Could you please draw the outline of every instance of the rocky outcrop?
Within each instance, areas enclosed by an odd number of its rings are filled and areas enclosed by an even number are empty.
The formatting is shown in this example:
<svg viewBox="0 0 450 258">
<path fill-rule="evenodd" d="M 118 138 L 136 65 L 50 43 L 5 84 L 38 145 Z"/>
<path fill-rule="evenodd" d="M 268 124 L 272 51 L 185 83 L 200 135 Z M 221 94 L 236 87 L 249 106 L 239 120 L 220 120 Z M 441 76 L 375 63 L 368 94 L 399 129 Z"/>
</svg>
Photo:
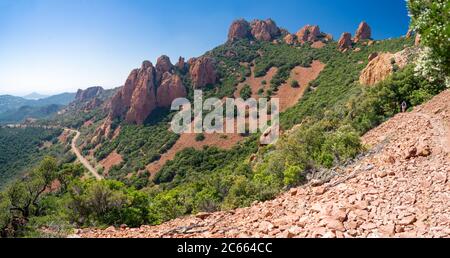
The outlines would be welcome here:
<svg viewBox="0 0 450 258">
<path fill-rule="evenodd" d="M 311 43 L 319 40 L 319 38 L 322 34 L 320 31 L 320 30 L 319 26 L 315 25 L 307 25 L 302 28 L 296 33 L 297 39 L 299 43 L 311 42 Z"/>
<path fill-rule="evenodd" d="M 129 81 L 133 82 L 132 86 L 133 90 L 131 93 L 131 97 L 129 100 L 129 109 L 124 119 L 129 123 L 142 124 L 151 112 L 155 109 L 157 105 L 155 93 L 156 89 L 155 80 L 155 76 L 158 72 L 156 70 L 150 62 L 144 63 L 142 67 L 137 73 L 132 73 L 132 77 Z"/>
<path fill-rule="evenodd" d="M 214 84 L 217 79 L 216 66 L 215 59 L 205 56 L 198 58 L 193 58 L 189 60 L 189 72 L 191 77 L 192 83 L 194 88 L 197 89 L 201 88 L 209 84 Z"/>
<path fill-rule="evenodd" d="M 173 68 L 173 66 L 171 62 L 169 57 L 165 55 L 163 55 L 157 59 L 157 62 L 155 67 L 156 69 L 156 77 L 157 83 L 161 82 L 162 76 L 167 72 L 171 72 Z"/>
<path fill-rule="evenodd" d="M 415 35 L 415 31 L 412 29 L 408 29 L 407 34 L 406 32 L 405 38 L 408 39 L 414 36 Z"/>
<path fill-rule="evenodd" d="M 178 61 L 175 66 L 177 67 L 179 71 L 184 72 L 186 70 L 187 66 L 187 65 L 184 58 L 180 56 Z"/>
<path fill-rule="evenodd" d="M 166 108 L 171 106 L 173 100 L 177 98 L 181 98 L 187 96 L 186 88 L 183 84 L 181 78 L 176 74 L 172 74 L 168 72 L 163 74 L 161 85 L 158 87 L 156 96 L 157 102 L 157 107 L 166 107 Z"/>
<path fill-rule="evenodd" d="M 280 30 L 277 26 L 273 20 L 269 19 L 267 20 L 256 20 L 252 21 L 250 25 L 251 27 L 251 33 L 253 37 L 257 40 L 264 41 L 271 41 L 277 37 L 281 34 Z"/>
<path fill-rule="evenodd" d="M 419 46 L 421 42 L 421 35 L 417 33 L 415 39 L 415 46 Z"/>
<path fill-rule="evenodd" d="M 344 51 L 351 48 L 352 47 L 352 43 L 351 34 L 347 32 L 344 32 L 341 36 L 338 42 L 338 47 L 340 51 Z"/>
<path fill-rule="evenodd" d="M 369 25 L 364 21 L 362 22 L 361 22 L 355 34 L 355 36 L 353 40 L 355 43 L 360 41 L 362 40 L 366 40 L 371 39 L 371 29 Z"/>
<path fill-rule="evenodd" d="M 378 56 L 378 53 L 376 52 L 372 53 L 368 56 L 368 61 L 370 62 L 371 61 Z"/>
<path fill-rule="evenodd" d="M 140 69 L 136 69 L 131 72 L 124 85 L 112 98 L 108 106 L 109 110 L 109 120 L 119 117 L 123 118 L 129 123 L 142 124 L 155 108 L 160 107 L 168 107 L 175 98 L 186 96 L 186 90 L 179 76 L 174 73 L 172 64 L 167 56 L 163 56 L 158 59 L 156 67 L 149 61 L 144 61 Z"/>
<path fill-rule="evenodd" d="M 280 36 L 282 31 L 277 26 L 274 21 L 270 19 L 264 20 L 255 20 L 250 23 L 244 19 L 240 19 L 233 22 L 229 28 L 228 37 L 228 41 L 232 42 L 236 40 L 247 38 L 252 39 L 263 41 L 271 41 Z"/>
<path fill-rule="evenodd" d="M 229 29 L 228 38 L 229 41 L 233 41 L 245 38 L 247 38 L 251 37 L 251 28 L 249 22 L 243 19 L 239 19 L 241 20 L 237 20 L 232 23 Z"/>
<path fill-rule="evenodd" d="M 390 53 L 382 53 L 378 55 L 371 60 L 366 67 L 361 73 L 359 81 L 363 85 L 373 85 L 383 80 L 394 71 L 396 67 L 400 69 L 406 66 L 411 58 L 411 57 L 415 52 L 415 50 L 411 48 L 408 48 L 394 54 Z"/>
<path fill-rule="evenodd" d="M 99 86 L 94 86 L 96 87 L 91 87 L 84 90 L 79 89 L 76 94 L 75 101 L 78 102 L 86 102 L 91 100 L 101 95 L 104 91 L 104 89 L 103 88 Z"/>
<path fill-rule="evenodd" d="M 283 39 L 286 44 L 291 45 L 295 44 L 296 39 L 295 36 L 296 35 L 291 34 L 287 34 Z"/>
<path fill-rule="evenodd" d="M 92 99 L 86 104 L 85 109 L 88 110 L 92 110 L 96 108 L 101 106 L 103 103 L 104 102 L 100 99 L 96 97 L 95 97 Z"/>
</svg>

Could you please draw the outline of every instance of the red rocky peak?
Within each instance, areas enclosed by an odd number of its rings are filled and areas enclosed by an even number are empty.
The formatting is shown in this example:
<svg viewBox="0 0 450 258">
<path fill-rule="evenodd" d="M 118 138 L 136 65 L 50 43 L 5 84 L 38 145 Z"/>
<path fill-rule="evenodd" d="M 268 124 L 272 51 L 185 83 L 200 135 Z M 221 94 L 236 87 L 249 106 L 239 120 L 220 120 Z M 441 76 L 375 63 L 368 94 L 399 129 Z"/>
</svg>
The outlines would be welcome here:
<svg viewBox="0 0 450 258">
<path fill-rule="evenodd" d="M 361 22 L 355 34 L 354 42 L 358 42 L 361 40 L 366 40 L 371 38 L 371 29 L 369 25 L 364 21 L 362 22 Z"/>
<path fill-rule="evenodd" d="M 215 68 L 215 62 L 212 58 L 205 56 L 198 58 L 193 58 L 189 60 L 189 71 L 194 88 L 198 89 L 203 87 L 209 84 L 213 84 L 217 81 L 217 76 Z"/>
</svg>

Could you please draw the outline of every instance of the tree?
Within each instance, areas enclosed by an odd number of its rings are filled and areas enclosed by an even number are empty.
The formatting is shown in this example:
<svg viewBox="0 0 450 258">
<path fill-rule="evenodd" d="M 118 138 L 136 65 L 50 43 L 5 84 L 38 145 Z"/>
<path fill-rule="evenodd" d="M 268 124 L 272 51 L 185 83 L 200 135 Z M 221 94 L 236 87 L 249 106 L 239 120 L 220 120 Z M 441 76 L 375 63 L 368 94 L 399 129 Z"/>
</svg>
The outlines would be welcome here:
<svg viewBox="0 0 450 258">
<path fill-rule="evenodd" d="M 55 159 L 51 157 L 45 157 L 36 170 L 32 172 L 21 181 L 17 181 L 11 185 L 7 192 L 9 198 L 11 203 L 11 209 L 9 210 L 17 212 L 13 216 L 19 216 L 27 222 L 29 215 L 37 215 L 40 213 L 39 204 L 40 200 L 46 189 L 51 186 L 52 182 L 56 179 L 57 163 Z"/>
<path fill-rule="evenodd" d="M 291 87 L 294 88 L 298 88 L 300 86 L 298 81 L 297 80 L 293 80 L 292 82 L 291 80 Z"/>
<path fill-rule="evenodd" d="M 421 42 L 425 47 L 419 58 L 416 71 L 419 72 L 427 78 L 433 81 L 441 81 L 446 83 L 447 87 L 450 86 L 450 80 L 449 76 L 450 72 L 450 44 L 449 40 L 450 34 L 450 2 L 447 0 L 409 0 L 407 5 L 411 16 L 411 28 L 420 34 Z"/>
</svg>

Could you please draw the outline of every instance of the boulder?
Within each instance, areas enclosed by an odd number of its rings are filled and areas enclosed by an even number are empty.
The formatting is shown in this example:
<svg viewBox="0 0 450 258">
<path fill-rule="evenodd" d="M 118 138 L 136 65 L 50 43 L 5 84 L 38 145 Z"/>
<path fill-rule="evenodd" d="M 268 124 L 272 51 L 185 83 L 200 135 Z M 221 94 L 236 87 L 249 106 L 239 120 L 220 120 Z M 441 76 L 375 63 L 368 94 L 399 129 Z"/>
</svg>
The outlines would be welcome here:
<svg viewBox="0 0 450 258">
<path fill-rule="evenodd" d="M 340 51 L 343 51 L 351 48 L 352 46 L 351 34 L 347 32 L 344 32 L 341 36 L 338 42 L 338 47 Z"/>
<path fill-rule="evenodd" d="M 291 45 L 295 44 L 295 35 L 291 34 L 287 34 L 283 39 L 285 43 Z"/>
<path fill-rule="evenodd" d="M 355 43 L 360 41 L 362 40 L 366 40 L 371 39 L 371 29 L 369 25 L 364 21 L 362 22 L 361 22 L 355 34 L 354 40 L 353 40 Z"/>
<path fill-rule="evenodd" d="M 321 34 L 319 26 L 315 25 L 307 25 L 302 28 L 296 33 L 297 39 L 299 43 L 312 42 L 318 41 Z"/>
</svg>

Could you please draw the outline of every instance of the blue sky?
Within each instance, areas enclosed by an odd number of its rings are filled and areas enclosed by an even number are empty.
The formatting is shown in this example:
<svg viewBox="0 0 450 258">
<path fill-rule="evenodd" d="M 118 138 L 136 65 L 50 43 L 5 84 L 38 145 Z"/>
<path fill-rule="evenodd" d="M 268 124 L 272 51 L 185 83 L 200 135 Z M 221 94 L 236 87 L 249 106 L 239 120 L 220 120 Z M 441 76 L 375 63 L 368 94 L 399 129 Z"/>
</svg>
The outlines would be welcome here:
<svg viewBox="0 0 450 258">
<path fill-rule="evenodd" d="M 173 0 L 169 1 L 139 0 L 0 0 L 0 94 L 12 94 L 21 95 L 36 91 L 41 93 L 50 94 L 98 85 L 108 88 L 119 86 L 123 84 L 132 68 L 139 67 L 143 60 L 149 60 L 155 63 L 157 57 L 165 53 L 175 62 L 180 55 L 188 58 L 200 55 L 216 46 L 225 42 L 229 25 L 235 19 L 272 18 L 279 26 L 294 32 L 306 24 L 318 24 L 323 32 L 332 33 L 336 39 L 344 31 L 354 32 L 361 20 L 366 20 L 372 28 L 374 39 L 381 39 L 401 36 L 407 32 L 409 19 L 407 13 L 405 0 L 263 0 Z"/>
</svg>

